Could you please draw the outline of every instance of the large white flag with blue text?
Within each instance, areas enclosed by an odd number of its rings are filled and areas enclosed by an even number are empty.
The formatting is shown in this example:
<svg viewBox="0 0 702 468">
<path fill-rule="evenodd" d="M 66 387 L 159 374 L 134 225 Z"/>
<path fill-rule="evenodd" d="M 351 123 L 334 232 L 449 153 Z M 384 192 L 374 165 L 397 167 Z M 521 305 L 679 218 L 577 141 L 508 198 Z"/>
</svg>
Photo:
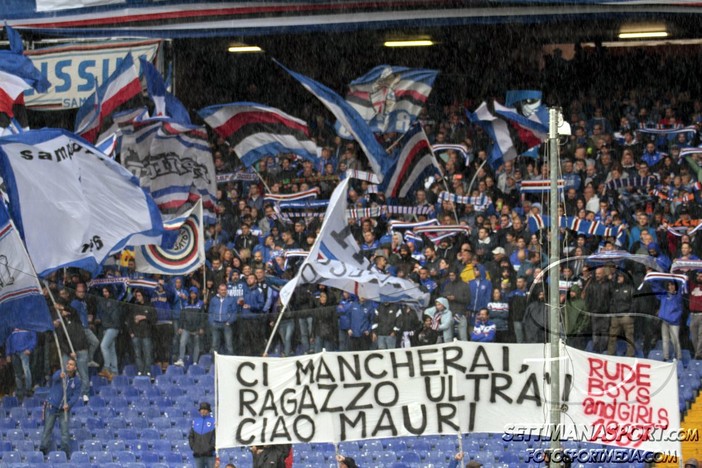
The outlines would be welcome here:
<svg viewBox="0 0 702 468">
<path fill-rule="evenodd" d="M 122 249 L 134 235 L 147 244 L 150 236 L 157 237 L 163 235 L 163 225 L 160 213 L 152 198 L 138 184 L 137 179 L 121 166 L 81 138 L 65 130 L 43 128 L 0 139 L 0 174 L 4 178 L 8 191 L 11 215 L 25 243 L 39 276 L 44 276 L 59 268 L 74 266 L 95 272 L 109 255 Z"/>
<path fill-rule="evenodd" d="M 423 306 L 428 304 L 429 294 L 423 291 L 418 284 L 406 279 L 395 277 L 372 268 L 368 259 L 363 256 L 348 224 L 346 215 L 347 203 L 347 195 L 350 178 L 346 177 L 335 189 L 330 199 L 322 227 L 309 254 L 301 266 L 297 275 L 281 289 L 280 296 L 283 304 L 287 304 L 298 283 L 323 284 L 343 290 L 367 299 L 383 302 L 401 302 Z"/>
</svg>

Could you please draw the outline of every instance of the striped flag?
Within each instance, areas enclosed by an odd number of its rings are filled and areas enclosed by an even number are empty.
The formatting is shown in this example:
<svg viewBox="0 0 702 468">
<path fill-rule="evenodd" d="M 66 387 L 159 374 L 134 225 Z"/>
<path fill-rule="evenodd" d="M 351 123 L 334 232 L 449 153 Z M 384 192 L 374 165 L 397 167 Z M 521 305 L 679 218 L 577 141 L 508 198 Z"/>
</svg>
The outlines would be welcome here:
<svg viewBox="0 0 702 468">
<path fill-rule="evenodd" d="M 50 313 L 40 287 L 36 273 L 18 233 L 11 221 L 4 202 L 0 198 L 0 343 L 5 343 L 6 338 L 14 327 L 38 332 L 42 332 L 53 329 Z"/>
<path fill-rule="evenodd" d="M 75 122 L 75 132 L 91 142 L 95 142 L 103 122 L 116 108 L 141 92 L 141 86 L 138 73 L 131 54 L 129 53 L 114 72 L 103 82 L 78 110 Z"/>
<path fill-rule="evenodd" d="M 152 118 L 147 120 L 135 121 L 121 129 L 123 133 L 121 155 L 123 165 L 138 178 L 142 187 L 148 188 L 162 212 L 174 213 L 183 208 L 186 203 L 195 203 L 199 198 L 203 201 L 204 216 L 208 221 L 214 219 L 213 213 L 216 197 L 216 183 L 214 166 L 205 128 L 174 122 L 168 118 Z"/>
<path fill-rule="evenodd" d="M 198 112 L 205 122 L 222 137 L 230 140 L 236 153 L 246 167 L 250 167 L 262 158 L 283 153 L 291 153 L 316 163 L 319 161 L 317 145 L 310 139 L 308 126 L 305 121 L 289 115 L 275 108 L 252 102 L 239 102 L 227 104 L 212 106 L 203 109 Z"/>
<path fill-rule="evenodd" d="M 6 24 L 5 29 L 7 33 L 11 49 L 0 51 L 0 111 L 10 117 L 14 116 L 13 106 L 23 98 L 24 91 L 32 89 L 42 93 L 47 91 L 51 85 L 43 76 L 30 59 L 22 54 L 23 47 L 21 39 L 15 30 Z"/>
<path fill-rule="evenodd" d="M 387 173 L 392 162 L 385 150 L 376 139 L 369 127 L 357 111 L 335 92 L 324 85 L 306 76 L 293 71 L 276 61 L 278 65 L 286 71 L 309 91 L 319 99 L 322 103 L 352 135 L 366 155 L 374 173 L 378 175 Z"/>
<path fill-rule="evenodd" d="M 384 191 L 387 197 L 404 198 L 410 190 L 421 177 L 431 175 L 435 172 L 442 172 L 434 155 L 430 144 L 423 129 L 420 125 L 414 125 L 402 138 L 398 147 L 399 156 L 393 165 L 391 172 L 385 175 Z"/>
<path fill-rule="evenodd" d="M 551 181 L 547 179 L 542 179 L 540 180 L 525 180 L 521 182 L 520 188 L 522 193 L 545 193 L 550 191 Z M 557 187 L 558 191 L 563 191 L 565 184 L 565 180 L 560 178 L 557 182 Z"/>
<path fill-rule="evenodd" d="M 479 126 L 487 133 L 492 142 L 489 154 L 489 160 L 490 164 L 493 168 L 497 168 L 506 161 L 510 161 L 514 159 L 519 155 L 513 140 L 508 123 L 501 117 L 496 115 L 490 108 L 487 102 L 483 102 L 474 112 L 467 111 L 466 114 L 470 121 Z"/>
<path fill-rule="evenodd" d="M 182 275 L 190 273 L 196 270 L 204 263 L 205 258 L 202 202 L 198 201 L 192 208 L 182 215 L 163 223 L 165 231 L 178 231 L 176 240 L 172 248 L 163 248 L 157 245 L 144 245 L 135 248 L 135 255 L 136 271 L 147 273 L 157 273 L 171 275 Z"/>
<path fill-rule="evenodd" d="M 346 96 L 346 100 L 360 115 L 368 124 L 372 131 L 376 133 L 407 132 L 416 119 L 428 98 L 437 75 L 439 71 L 426 69 L 416 69 L 398 66 L 380 65 L 349 84 L 349 91 Z M 349 134 L 341 129 L 336 129 L 343 138 Z"/>
</svg>

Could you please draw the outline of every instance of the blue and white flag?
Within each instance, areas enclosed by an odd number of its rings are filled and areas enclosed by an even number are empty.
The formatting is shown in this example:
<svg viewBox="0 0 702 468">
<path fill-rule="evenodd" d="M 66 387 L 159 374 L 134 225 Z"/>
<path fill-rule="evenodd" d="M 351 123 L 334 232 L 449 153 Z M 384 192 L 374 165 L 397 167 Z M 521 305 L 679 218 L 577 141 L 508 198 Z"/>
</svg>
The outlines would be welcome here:
<svg viewBox="0 0 702 468">
<path fill-rule="evenodd" d="M 492 141 L 489 153 L 489 162 L 493 168 L 499 167 L 503 162 L 515 159 L 518 155 L 518 153 L 511 135 L 508 123 L 502 118 L 494 114 L 489 108 L 487 103 L 483 102 L 474 112 L 467 111 L 466 114 L 470 121 L 480 126 L 488 135 Z"/>
<path fill-rule="evenodd" d="M 305 87 L 308 91 L 315 95 L 323 104 L 351 134 L 361 147 L 369 162 L 374 173 L 380 177 L 388 171 L 392 163 L 392 159 L 378 141 L 366 122 L 360 114 L 339 95 L 324 85 L 306 76 L 289 69 L 275 60 L 278 65 L 286 71 Z"/>
<path fill-rule="evenodd" d="M 191 123 L 190 117 L 185 107 L 177 98 L 167 91 L 167 87 L 161 75 L 154 65 L 149 61 L 142 57 L 140 59 L 141 69 L 146 81 L 148 93 L 153 101 L 155 106 L 154 112 L 155 116 L 166 116 L 171 117 L 174 121 L 187 124 Z"/>
<path fill-rule="evenodd" d="M 426 69 L 417 69 L 398 66 L 380 65 L 349 84 L 349 91 L 346 96 L 346 100 L 360 115 L 368 124 L 372 131 L 376 133 L 407 132 L 418 116 L 430 93 L 438 71 Z M 348 138 L 348 133 L 337 127 L 340 136 Z"/>
<path fill-rule="evenodd" d="M 10 117 L 14 116 L 13 106 L 17 103 L 23 103 L 23 92 L 32 89 L 43 93 L 49 89 L 50 84 L 29 58 L 22 54 L 23 45 L 18 33 L 8 25 L 4 25 L 10 44 L 10 50 L 0 50 L 0 112 L 5 113 Z"/>
<path fill-rule="evenodd" d="M 335 189 L 329 202 L 321 229 L 307 257 L 298 270 L 298 274 L 280 290 L 281 302 L 286 305 L 298 284 L 323 284 L 343 290 L 367 299 L 383 302 L 401 302 L 423 306 L 428 304 L 429 294 L 422 291 L 419 285 L 407 279 L 394 277 L 371 268 L 370 262 L 362 253 L 352 233 L 346 216 L 347 204 L 347 193 L 351 178 L 345 178 Z"/>
<path fill-rule="evenodd" d="M 154 200 L 138 185 L 138 180 L 118 164 L 81 138 L 67 131 L 58 129 L 42 129 L 0 139 L 0 172 L 6 184 L 10 201 L 10 211 L 18 231 L 25 241 L 28 252 L 41 278 L 60 268 L 74 266 L 96 273 L 106 258 L 128 245 L 131 237 L 137 235 L 145 239 L 151 236 L 157 237 L 163 235 L 163 222 Z"/>
<path fill-rule="evenodd" d="M 4 202 L 0 199 L 0 343 L 5 343 L 6 338 L 14 327 L 32 331 L 41 332 L 53 329 L 50 313 L 34 269 L 20 238 L 11 221 Z"/>
<path fill-rule="evenodd" d="M 205 219 L 209 222 L 214 219 L 213 211 L 216 198 L 216 181 L 213 160 L 204 127 L 178 123 L 167 118 L 152 118 L 134 122 L 122 128 L 121 156 L 123 165 L 139 179 L 141 186 L 149 190 L 160 210 L 165 213 L 176 213 L 184 208 L 187 203 L 193 203 L 202 198 Z"/>
<path fill-rule="evenodd" d="M 168 231 L 177 231 L 177 238 L 172 248 L 163 248 L 157 245 L 142 245 L 134 249 L 136 267 L 136 271 L 147 273 L 157 273 L 169 275 L 181 275 L 188 274 L 198 269 L 205 261 L 202 201 L 198 201 L 190 210 L 180 216 L 164 222 L 164 228 Z"/>
</svg>

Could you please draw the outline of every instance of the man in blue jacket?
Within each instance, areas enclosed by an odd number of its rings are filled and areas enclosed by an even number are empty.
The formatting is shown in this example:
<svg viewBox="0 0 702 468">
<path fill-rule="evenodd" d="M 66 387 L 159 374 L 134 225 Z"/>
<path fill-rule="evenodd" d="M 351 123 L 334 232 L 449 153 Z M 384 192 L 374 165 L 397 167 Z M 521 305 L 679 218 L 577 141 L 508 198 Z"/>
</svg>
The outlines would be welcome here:
<svg viewBox="0 0 702 468">
<path fill-rule="evenodd" d="M 376 304 L 363 298 L 359 298 L 359 302 L 352 303 L 349 310 L 350 314 L 350 328 L 347 333 L 350 338 L 350 351 L 360 351 L 370 349 L 371 340 L 370 336 L 372 324 L 372 319 L 375 313 Z"/>
<path fill-rule="evenodd" d="M 211 414 L 211 409 L 210 404 L 206 402 L 201 402 L 199 408 L 199 414 L 193 421 L 191 429 L 188 437 L 189 445 L 193 453 L 196 468 L 213 468 L 215 465 L 215 422 L 214 418 Z"/>
<path fill-rule="evenodd" d="M 479 310 L 471 335 L 471 341 L 478 342 L 494 342 L 496 334 L 496 326 L 494 322 L 489 319 L 489 312 L 487 308 L 483 308 Z"/>
<path fill-rule="evenodd" d="M 217 293 L 210 301 L 208 312 L 208 318 L 212 335 L 212 347 L 213 351 L 219 352 L 222 334 L 224 337 L 226 354 L 230 355 L 234 354 L 232 323 L 236 320 L 236 308 L 237 306 L 232 297 L 227 295 L 227 285 L 223 283 L 218 286 Z"/>
<path fill-rule="evenodd" d="M 32 392 L 32 376 L 30 366 L 30 358 L 37 345 L 37 336 L 36 332 L 16 328 L 11 333 L 6 342 L 6 354 L 9 360 L 11 360 L 14 372 L 16 385 L 15 394 L 20 401 L 26 396 L 31 396 Z"/>
<path fill-rule="evenodd" d="M 69 419 L 70 411 L 79 400 L 81 392 L 81 381 L 76 371 L 77 367 L 76 361 L 71 358 L 66 361 L 65 372 L 60 370 L 55 373 L 52 378 L 52 385 L 47 399 L 44 404 L 44 418 L 45 424 L 40 445 L 40 450 L 45 455 L 48 453 L 52 435 L 53 428 L 58 418 L 61 430 L 61 448 L 70 459 L 70 446 Z"/>
<path fill-rule="evenodd" d="M 256 278 L 254 274 L 249 274 L 246 279 L 246 283 L 243 287 L 243 297 L 239 299 L 237 306 L 237 332 L 241 355 L 250 356 L 260 356 L 263 351 L 265 331 L 264 327 L 268 324 L 264 319 L 263 308 L 265 304 L 265 298 L 262 290 L 257 283 Z"/>
</svg>

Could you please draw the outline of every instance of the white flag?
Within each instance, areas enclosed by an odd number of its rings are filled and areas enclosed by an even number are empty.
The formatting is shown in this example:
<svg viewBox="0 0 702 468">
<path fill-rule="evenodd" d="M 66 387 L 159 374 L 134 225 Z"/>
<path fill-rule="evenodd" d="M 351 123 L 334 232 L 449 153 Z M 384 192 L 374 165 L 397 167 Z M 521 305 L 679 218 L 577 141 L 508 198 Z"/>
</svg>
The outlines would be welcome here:
<svg viewBox="0 0 702 468">
<path fill-rule="evenodd" d="M 295 278 L 285 285 L 280 291 L 281 302 L 286 306 L 297 284 L 318 283 L 337 288 L 367 299 L 383 302 L 398 302 L 411 303 L 427 306 L 429 299 L 429 294 L 422 291 L 419 285 L 409 280 L 395 277 L 372 270 L 369 260 L 362 255 L 359 247 L 351 232 L 346 217 L 348 184 L 350 180 L 347 176 L 336 188 L 331 197 L 319 235 Z"/>
<path fill-rule="evenodd" d="M 10 200 L 11 214 L 22 236 L 39 275 L 44 276 L 59 268 L 75 266 L 95 273 L 109 255 L 120 250 L 129 243 L 131 237 L 137 235 L 144 242 L 163 234 L 163 225 L 160 213 L 152 198 L 138 185 L 138 181 L 125 169 L 84 140 L 67 131 L 58 129 L 44 129 L 31 131 L 0 139 L 0 172 L 6 183 Z"/>
</svg>

